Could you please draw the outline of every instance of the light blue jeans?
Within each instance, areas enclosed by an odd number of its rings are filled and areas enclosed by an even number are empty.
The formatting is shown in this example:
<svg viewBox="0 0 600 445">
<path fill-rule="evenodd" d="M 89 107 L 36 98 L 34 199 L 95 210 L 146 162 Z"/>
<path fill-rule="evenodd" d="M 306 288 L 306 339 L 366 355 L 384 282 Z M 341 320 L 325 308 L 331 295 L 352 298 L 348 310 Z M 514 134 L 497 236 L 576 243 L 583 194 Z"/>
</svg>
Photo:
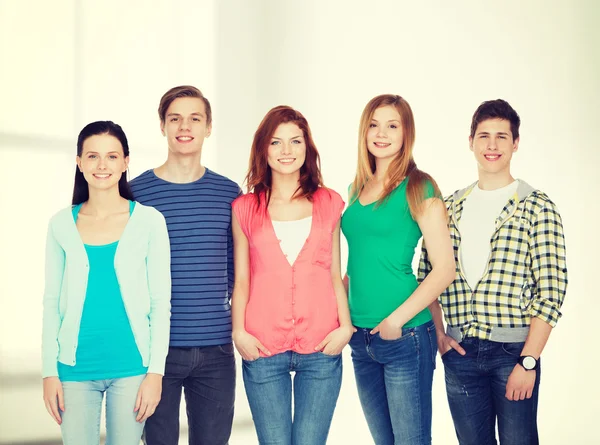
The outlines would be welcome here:
<svg viewBox="0 0 600 445">
<path fill-rule="evenodd" d="M 330 356 L 320 352 L 305 354 L 288 351 L 268 357 L 262 357 L 252 361 L 243 360 L 243 380 L 260 445 L 325 445 L 341 385 L 342 373 L 342 359 L 340 355 Z M 294 405 L 292 418 L 292 398 Z M 295 374 L 292 382 L 291 373 Z"/>
<path fill-rule="evenodd" d="M 139 445 L 143 431 L 144 423 L 140 423 L 135 420 L 137 415 L 134 410 L 138 390 L 146 374 L 137 376 L 107 380 L 96 380 L 76 382 L 72 381 L 62 382 L 64 395 L 65 411 L 61 412 L 62 420 L 61 429 L 64 445 L 98 445 L 100 441 L 100 433 L 101 411 L 104 394 L 106 393 L 106 445 Z"/>
</svg>

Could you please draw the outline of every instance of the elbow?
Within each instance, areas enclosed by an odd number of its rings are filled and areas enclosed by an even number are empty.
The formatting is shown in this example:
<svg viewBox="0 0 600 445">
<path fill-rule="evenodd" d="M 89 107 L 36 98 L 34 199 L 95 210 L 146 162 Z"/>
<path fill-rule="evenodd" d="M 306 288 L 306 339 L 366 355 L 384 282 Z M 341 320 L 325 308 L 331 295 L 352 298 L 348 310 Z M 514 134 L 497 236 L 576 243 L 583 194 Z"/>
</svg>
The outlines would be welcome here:
<svg viewBox="0 0 600 445">
<path fill-rule="evenodd" d="M 456 274 L 456 267 L 454 261 L 436 266 L 434 266 L 432 270 L 438 277 L 439 282 L 443 287 L 444 289 L 448 287 L 455 280 Z"/>
</svg>

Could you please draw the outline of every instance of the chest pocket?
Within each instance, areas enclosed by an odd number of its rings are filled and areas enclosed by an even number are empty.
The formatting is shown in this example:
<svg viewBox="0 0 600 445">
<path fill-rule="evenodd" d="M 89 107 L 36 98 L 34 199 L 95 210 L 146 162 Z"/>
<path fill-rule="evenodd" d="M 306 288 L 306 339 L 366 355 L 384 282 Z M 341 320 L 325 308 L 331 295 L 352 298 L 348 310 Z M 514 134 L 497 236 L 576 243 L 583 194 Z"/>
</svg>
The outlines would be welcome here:
<svg viewBox="0 0 600 445">
<path fill-rule="evenodd" d="M 333 231 L 328 229 L 329 228 L 320 227 L 318 233 L 318 245 L 313 255 L 312 263 L 326 269 L 330 269 L 332 261 L 332 243 Z"/>
</svg>

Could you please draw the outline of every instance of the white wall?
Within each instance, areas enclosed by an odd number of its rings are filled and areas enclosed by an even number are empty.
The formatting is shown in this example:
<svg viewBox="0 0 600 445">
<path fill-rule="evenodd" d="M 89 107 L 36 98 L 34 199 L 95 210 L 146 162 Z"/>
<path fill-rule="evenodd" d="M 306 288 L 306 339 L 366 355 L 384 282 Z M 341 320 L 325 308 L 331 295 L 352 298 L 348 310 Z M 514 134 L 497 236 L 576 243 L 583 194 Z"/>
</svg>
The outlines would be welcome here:
<svg viewBox="0 0 600 445">
<path fill-rule="evenodd" d="M 416 159 L 419 166 L 434 176 L 446 194 L 475 180 L 476 168 L 467 144 L 471 115 L 481 101 L 500 97 L 508 100 L 522 116 L 520 152 L 513 158 L 514 174 L 547 192 L 562 212 L 566 233 L 570 283 L 563 316 L 544 353 L 539 415 L 541 444 L 592 443 L 598 435 L 592 428 L 600 394 L 592 376 L 596 374 L 593 344 L 595 321 L 588 315 L 600 313 L 591 278 L 598 267 L 597 207 L 592 200 L 598 191 L 596 130 L 599 113 L 600 44 L 599 7 L 595 1 L 457 2 L 351 1 L 182 1 L 167 3 L 67 0 L 35 3 L 35 16 L 29 3 L 4 0 L 0 4 L 0 92 L 4 106 L 0 108 L 0 144 L 2 229 L 0 235 L 2 250 L 0 327 L 0 392 L 8 394 L 6 375 L 16 373 L 30 374 L 38 370 L 44 235 L 48 216 L 69 201 L 76 134 L 86 122 L 109 118 L 122 125 L 130 138 L 132 175 L 163 162 L 166 148 L 158 130 L 156 110 L 160 96 L 171 86 L 188 83 L 198 86 L 214 103 L 214 132 L 205 147 L 204 163 L 240 182 L 244 176 L 253 133 L 267 110 L 282 103 L 294 106 L 307 117 L 321 153 L 325 183 L 344 194 L 355 170 L 357 129 L 361 110 L 372 96 L 386 92 L 403 95 L 413 107 L 417 125 Z M 328 443 L 370 443 L 357 399 L 350 361 L 346 355 L 344 383 Z M 44 424 L 42 435 L 56 434 L 44 413 L 40 396 L 24 405 L 15 389 L 11 404 L 0 403 L 0 442 L 33 436 L 18 419 L 26 411 Z M 455 443 L 443 385 L 441 362 L 434 383 L 434 444 Z M 242 391 L 238 399 L 240 417 L 249 415 Z"/>
</svg>

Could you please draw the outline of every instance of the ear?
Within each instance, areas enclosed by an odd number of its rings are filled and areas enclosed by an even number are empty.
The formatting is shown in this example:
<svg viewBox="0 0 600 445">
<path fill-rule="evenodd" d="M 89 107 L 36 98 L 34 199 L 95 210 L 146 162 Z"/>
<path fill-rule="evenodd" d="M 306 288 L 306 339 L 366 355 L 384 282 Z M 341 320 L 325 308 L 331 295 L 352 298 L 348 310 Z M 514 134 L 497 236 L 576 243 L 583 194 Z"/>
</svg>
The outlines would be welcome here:
<svg viewBox="0 0 600 445">
<path fill-rule="evenodd" d="M 124 158 L 125 166 L 123 172 L 126 172 L 128 168 L 129 162 L 129 156 L 127 156 Z"/>
<path fill-rule="evenodd" d="M 513 152 L 517 152 L 518 150 L 519 143 L 520 141 L 520 137 L 513 141 Z"/>
<path fill-rule="evenodd" d="M 469 136 L 469 147 L 472 152 L 473 150 L 473 137 L 471 136 Z"/>
<path fill-rule="evenodd" d="M 81 162 L 81 158 L 78 156 L 76 156 L 76 160 L 77 168 L 78 168 L 81 173 L 82 171 Z"/>
<path fill-rule="evenodd" d="M 165 123 L 164 120 L 161 119 L 160 123 L 160 127 L 161 133 L 163 136 L 166 136 L 164 128 L 165 127 Z"/>
<path fill-rule="evenodd" d="M 212 129 L 212 123 L 207 126 L 207 129 L 205 137 L 207 138 L 211 135 Z"/>
</svg>

